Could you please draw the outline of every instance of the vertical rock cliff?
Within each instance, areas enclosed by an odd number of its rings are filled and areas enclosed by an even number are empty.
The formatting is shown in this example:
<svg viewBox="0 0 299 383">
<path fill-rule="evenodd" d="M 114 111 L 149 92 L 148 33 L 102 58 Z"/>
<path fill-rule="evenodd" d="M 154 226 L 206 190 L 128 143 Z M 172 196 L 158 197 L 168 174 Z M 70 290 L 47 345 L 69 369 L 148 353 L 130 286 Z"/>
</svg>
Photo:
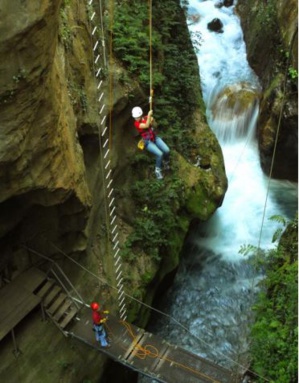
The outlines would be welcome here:
<svg viewBox="0 0 299 383">
<path fill-rule="evenodd" d="M 238 5 L 238 11 L 241 17 L 245 40 L 247 45 L 248 57 L 249 62 L 259 77 L 263 87 L 260 116 L 258 123 L 258 133 L 262 168 L 268 175 L 273 165 L 272 177 L 276 178 L 287 179 L 294 181 L 298 181 L 298 19 L 298 1 L 273 0 L 265 1 L 257 1 L 253 0 L 247 1 L 239 0 Z M 272 156 L 275 151 L 275 160 L 272 166 Z"/>
<path fill-rule="evenodd" d="M 91 195 L 87 183 L 82 148 L 78 139 L 77 116 L 72 102 L 70 69 L 64 46 L 59 41 L 59 27 L 61 1 L 22 2 L 16 1 L 5 1 L 1 5 L 1 13 L 6 16 L 1 24 L 1 70 L 0 74 L 1 90 L 0 102 L 1 106 L 0 120 L 1 128 L 1 137 L 0 150 L 1 156 L 0 169 L 1 187 L 0 192 L 1 228 L 2 248 L 6 249 L 3 253 L 11 258 L 12 246 L 7 241 L 7 236 L 14 236 L 14 243 L 31 241 L 34 236 L 38 242 L 42 235 L 64 242 L 73 233 L 82 233 L 85 227 L 88 213 L 91 205 Z M 82 234 L 72 237 L 72 247 L 81 246 Z M 18 258 L 13 256 L 12 268 L 18 268 Z M 90 69 L 88 73 L 92 78 Z"/>
</svg>

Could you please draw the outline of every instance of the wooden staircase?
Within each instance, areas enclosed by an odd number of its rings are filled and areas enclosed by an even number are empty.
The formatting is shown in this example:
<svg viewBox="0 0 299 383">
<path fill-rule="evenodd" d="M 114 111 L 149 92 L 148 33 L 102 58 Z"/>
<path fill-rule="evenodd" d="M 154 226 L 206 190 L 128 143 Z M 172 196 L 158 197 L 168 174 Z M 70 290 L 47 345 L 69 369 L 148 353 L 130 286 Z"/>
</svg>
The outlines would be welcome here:
<svg viewBox="0 0 299 383">
<path fill-rule="evenodd" d="M 64 333 L 65 329 L 76 316 L 79 310 L 78 306 L 57 283 L 54 279 L 47 277 L 42 285 L 33 293 L 41 299 L 43 309 L 48 316 L 60 330 Z"/>
</svg>

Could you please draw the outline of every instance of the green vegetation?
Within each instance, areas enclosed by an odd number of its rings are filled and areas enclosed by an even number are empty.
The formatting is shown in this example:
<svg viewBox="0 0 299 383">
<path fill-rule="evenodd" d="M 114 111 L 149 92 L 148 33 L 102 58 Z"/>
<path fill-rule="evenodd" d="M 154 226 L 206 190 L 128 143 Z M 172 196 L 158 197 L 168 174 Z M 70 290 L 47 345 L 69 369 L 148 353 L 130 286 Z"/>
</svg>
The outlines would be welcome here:
<svg viewBox="0 0 299 383">
<path fill-rule="evenodd" d="M 68 0 L 64 0 L 61 5 L 60 11 L 59 36 L 60 40 L 64 46 L 66 50 L 70 50 L 72 46 L 73 33 L 69 24 L 68 15 L 68 10 L 70 6 L 70 1 Z"/>
<path fill-rule="evenodd" d="M 292 81 L 296 82 L 298 78 L 298 72 L 294 67 L 290 66 L 288 68 L 288 73 L 289 77 Z M 290 52 L 287 51 L 287 53 L 285 50 L 281 49 L 280 52 L 281 53 L 283 58 L 282 61 L 288 63 L 290 62 Z"/>
<path fill-rule="evenodd" d="M 268 57 L 273 60 L 273 64 L 271 66 L 271 71 L 275 74 L 280 72 L 284 73 L 287 72 L 290 81 L 297 86 L 298 70 L 290 65 L 290 54 L 293 47 L 287 47 L 283 41 L 278 28 L 279 22 L 277 12 L 277 1 L 273 0 L 267 0 L 269 1 L 261 2 L 256 9 L 256 17 L 254 21 L 254 25 L 251 26 L 253 39 L 253 43 L 256 44 L 256 35 L 264 35 L 263 40 L 272 42 L 265 48 L 270 50 L 269 51 Z"/>
<path fill-rule="evenodd" d="M 298 332 L 297 328 L 298 318 L 298 287 L 297 283 L 298 269 L 298 216 L 293 222 L 289 223 L 286 229 L 281 236 L 279 244 L 276 249 L 264 253 L 251 246 L 242 248 L 241 252 L 245 253 L 253 250 L 255 254 L 254 258 L 256 265 L 265 270 L 265 277 L 261 285 L 261 291 L 258 300 L 253 308 L 256 316 L 255 322 L 252 328 L 252 343 L 251 347 L 252 365 L 251 369 L 258 374 L 261 378 L 256 378 L 256 382 L 264 382 L 263 378 L 267 378 L 270 382 L 281 383 L 297 383 L 298 365 Z M 273 240 L 275 241 L 280 237 L 281 229 L 275 233 Z M 286 222 L 280 217 L 275 216 L 274 219 L 286 225 Z"/>
<path fill-rule="evenodd" d="M 298 78 L 298 73 L 296 69 L 292 67 L 289 67 L 288 70 L 289 75 L 292 80 L 297 80 Z"/>
<path fill-rule="evenodd" d="M 20 82 L 21 80 L 26 79 L 27 75 L 27 73 L 26 69 L 22 68 L 23 69 L 20 69 L 17 75 L 13 76 L 13 80 L 16 84 Z"/>
<path fill-rule="evenodd" d="M 9 103 L 13 101 L 16 94 L 21 85 L 20 83 L 27 78 L 28 74 L 27 70 L 23 68 L 22 68 L 20 69 L 19 69 L 16 75 L 12 76 L 12 81 L 9 82 L 8 88 L 0 97 L 0 105 L 3 104 Z"/>
<path fill-rule="evenodd" d="M 176 214 L 177 208 L 181 205 L 184 194 L 181 181 L 173 176 L 169 180 L 166 186 L 163 182 L 156 180 L 146 180 L 137 181 L 131 188 L 131 195 L 139 209 L 138 214 L 134 223 L 134 230 L 129 236 L 126 242 L 122 254 L 125 259 L 130 262 L 134 260 L 141 248 L 158 262 L 160 259 L 160 251 L 162 248 L 167 249 L 177 247 L 176 236 L 182 225 L 181 218 Z"/>
<path fill-rule="evenodd" d="M 257 9 L 258 12 L 257 19 L 258 22 L 262 28 L 269 28 L 269 29 L 273 28 L 277 28 L 277 20 L 276 13 L 277 15 L 276 6 L 276 1 L 274 0 L 269 0 L 265 2 L 260 2 L 259 6 Z"/>
<path fill-rule="evenodd" d="M 186 24 L 184 11 L 176 0 L 168 0 L 155 3 L 152 9 L 152 38 L 150 47 L 150 37 L 149 4 L 141 0 L 128 0 L 122 2 L 121 6 L 116 6 L 114 10 L 113 23 L 108 27 L 113 38 L 113 50 L 116 58 L 123 66 L 127 75 L 122 75 L 120 82 L 124 84 L 132 78 L 139 82 L 145 94 L 144 100 L 139 102 L 140 106 L 144 106 L 147 102 L 146 98 L 149 94 L 150 78 L 150 50 L 152 54 L 153 71 L 154 104 L 155 119 L 158 123 L 158 131 L 170 147 L 183 154 L 185 158 L 198 151 L 198 145 L 192 140 L 192 132 L 196 128 L 190 125 L 187 118 L 200 106 L 201 99 L 197 61 Z M 177 210 L 183 203 L 184 193 L 181 181 L 173 176 L 167 175 L 167 181 L 159 182 L 152 178 L 150 180 L 144 179 L 144 170 L 149 164 L 149 157 L 141 153 L 136 155 L 133 161 L 134 172 L 141 175 L 136 183 L 130 188 L 130 198 L 135 201 L 138 210 L 135 218 L 133 232 L 129 236 L 122 252 L 123 257 L 129 262 L 133 262 L 141 248 L 155 260 L 159 262 L 164 249 L 166 249 L 177 258 L 181 244 L 177 234 L 186 229 L 185 218 L 178 217 Z M 127 94 L 129 98 L 133 99 L 134 95 Z"/>
<path fill-rule="evenodd" d="M 57 363 L 60 367 L 64 370 L 68 369 L 72 364 L 72 363 L 65 360 L 58 360 Z"/>
<path fill-rule="evenodd" d="M 199 107 L 201 96 L 199 86 L 195 86 L 199 82 L 198 66 L 188 31 L 184 23 L 185 17 L 184 12 L 176 0 L 168 0 L 161 2 L 156 2 L 153 8 L 152 35 L 153 79 L 155 117 L 163 131 L 163 135 L 169 145 L 186 156 L 195 146 L 190 134 L 194 127 L 189 125 L 187 117 L 191 115 L 194 110 Z M 130 0 L 122 3 L 115 11 L 113 27 L 113 49 L 116 57 L 124 66 L 130 77 L 139 81 L 144 90 L 145 94 L 149 94 L 150 74 L 150 65 L 149 10 L 148 3 L 140 0 Z"/>
<path fill-rule="evenodd" d="M 148 6 L 147 2 L 140 3 L 136 1 L 134 7 L 128 1 L 116 8 L 114 17 L 113 30 L 113 47 L 116 57 L 123 62 L 130 75 L 134 77 L 138 76 L 141 83 L 145 86 L 149 84 L 149 53 L 150 49 L 149 44 L 149 35 Z M 153 35 L 153 48 L 157 44 L 155 32 Z"/>
<path fill-rule="evenodd" d="M 84 113 L 86 113 L 88 107 L 87 102 L 87 98 L 86 94 L 84 90 L 84 86 L 80 86 L 80 85 L 72 81 L 68 81 L 68 92 L 70 99 L 72 105 L 73 105 L 74 109 L 78 111 L 80 110 Z"/>
</svg>

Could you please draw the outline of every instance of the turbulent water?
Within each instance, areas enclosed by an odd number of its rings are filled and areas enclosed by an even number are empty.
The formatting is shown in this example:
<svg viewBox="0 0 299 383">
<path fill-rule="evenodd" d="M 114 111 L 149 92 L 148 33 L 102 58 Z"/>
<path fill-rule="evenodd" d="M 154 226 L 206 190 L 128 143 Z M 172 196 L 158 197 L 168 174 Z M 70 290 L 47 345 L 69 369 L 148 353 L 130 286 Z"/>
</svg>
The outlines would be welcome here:
<svg viewBox="0 0 299 383">
<path fill-rule="evenodd" d="M 197 54 L 200 71 L 201 85 L 210 127 L 215 133 L 222 147 L 229 186 L 223 204 L 208 222 L 193 228 L 188 237 L 184 246 L 184 257 L 173 285 L 162 300 L 159 308 L 180 322 L 188 331 L 165 318 L 155 318 L 154 331 L 172 343 L 180 345 L 195 353 L 229 368 L 234 369 L 247 364 L 249 326 L 252 319 L 250 308 L 255 298 L 260 277 L 239 251 L 242 246 L 248 244 L 267 249 L 273 246 L 271 239 L 278 226 L 270 217 L 274 215 L 280 215 L 292 219 L 297 208 L 297 185 L 284 181 L 269 180 L 261 171 L 257 144 L 254 137 L 258 108 L 258 101 L 260 90 L 258 79 L 248 64 L 243 36 L 238 17 L 234 14 L 234 7 L 216 7 L 217 1 L 204 1 L 190 0 L 188 16 L 189 29 Z M 206 25 L 217 17 L 223 24 L 222 33 L 209 31 Z M 142 377 L 139 381 L 146 382 L 152 380 Z"/>
</svg>

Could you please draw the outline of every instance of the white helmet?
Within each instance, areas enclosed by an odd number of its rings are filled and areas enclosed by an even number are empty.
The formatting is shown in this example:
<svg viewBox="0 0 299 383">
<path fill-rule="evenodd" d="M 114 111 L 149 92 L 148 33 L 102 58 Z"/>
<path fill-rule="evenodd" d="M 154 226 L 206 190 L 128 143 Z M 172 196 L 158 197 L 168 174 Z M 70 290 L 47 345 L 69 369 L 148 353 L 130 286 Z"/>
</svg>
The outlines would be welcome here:
<svg viewBox="0 0 299 383">
<path fill-rule="evenodd" d="M 143 112 L 141 108 L 137 106 L 138 107 L 134 107 L 132 110 L 132 117 L 134 118 L 138 118 L 142 116 L 143 114 Z"/>
</svg>

